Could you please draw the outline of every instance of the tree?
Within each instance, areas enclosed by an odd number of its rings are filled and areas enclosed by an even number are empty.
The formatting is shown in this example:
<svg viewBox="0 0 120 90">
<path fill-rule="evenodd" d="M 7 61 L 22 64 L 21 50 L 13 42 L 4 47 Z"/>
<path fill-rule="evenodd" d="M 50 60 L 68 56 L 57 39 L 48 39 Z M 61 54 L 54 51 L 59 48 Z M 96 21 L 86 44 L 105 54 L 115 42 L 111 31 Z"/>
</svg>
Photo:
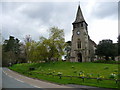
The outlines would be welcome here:
<svg viewBox="0 0 120 90">
<path fill-rule="evenodd" d="M 26 49 L 28 60 L 32 61 L 33 62 L 37 62 L 42 61 L 42 60 L 47 62 L 52 61 L 57 61 L 61 59 L 62 59 L 62 57 L 64 54 L 64 49 L 65 45 L 64 34 L 63 29 L 58 29 L 57 27 L 53 27 L 49 29 L 49 38 L 41 37 L 40 36 L 40 41 L 38 42 L 32 42 L 34 41 L 28 42 L 26 44 Z"/>
<path fill-rule="evenodd" d="M 3 45 L 4 47 L 5 52 L 9 51 L 13 51 L 15 54 L 19 54 L 20 52 L 19 46 L 20 48 L 19 40 L 16 38 L 15 40 L 13 36 L 11 36 L 10 35 L 9 40 L 5 40 Z"/>
<path fill-rule="evenodd" d="M 118 37 L 118 54 L 120 57 L 120 34 Z"/>
<path fill-rule="evenodd" d="M 19 63 L 27 63 L 26 55 L 25 50 L 25 45 L 22 41 L 20 44 L 20 50 L 19 59 Z"/>
<path fill-rule="evenodd" d="M 38 51 L 39 56 L 40 54 L 39 59 L 44 61 L 47 62 L 49 61 L 50 52 L 51 48 L 50 50 L 51 43 L 50 39 L 48 39 L 44 37 L 40 37 L 40 43 L 39 41 L 37 49 Z"/>
<path fill-rule="evenodd" d="M 24 52 L 26 59 L 25 58 L 26 62 L 29 60 L 29 54 L 32 41 L 33 41 L 30 35 L 26 35 L 25 39 L 24 37 L 25 46 L 24 49 L 25 47 Z"/>
<path fill-rule="evenodd" d="M 66 60 L 70 60 L 70 56 L 71 46 L 71 41 L 67 41 L 66 43 L 65 50 L 66 53 L 65 58 Z"/>
<path fill-rule="evenodd" d="M 51 29 L 50 27 L 49 40 L 50 41 L 49 45 L 50 43 L 49 48 L 50 49 L 49 52 L 50 56 L 49 54 L 49 60 L 53 60 L 51 59 L 56 60 L 62 59 L 62 57 L 64 54 L 65 43 L 64 34 L 64 30 L 62 29 L 58 29 L 58 27 L 52 27 Z"/>
<path fill-rule="evenodd" d="M 105 56 L 105 59 L 108 60 L 109 60 L 109 57 L 114 57 L 116 54 L 116 50 L 115 45 L 114 45 L 112 40 L 108 39 L 100 41 L 98 45 L 97 44 L 96 54 L 99 56 Z"/>
<path fill-rule="evenodd" d="M 11 63 L 15 64 L 16 63 L 17 63 L 19 59 L 20 49 L 20 44 L 18 39 L 17 38 L 15 39 L 12 35 L 11 37 L 10 35 L 9 40 L 5 40 L 2 46 L 3 46 L 2 51 L 2 57 L 3 55 L 2 59 L 4 64 L 6 63 L 7 66 L 8 62 Z"/>
</svg>

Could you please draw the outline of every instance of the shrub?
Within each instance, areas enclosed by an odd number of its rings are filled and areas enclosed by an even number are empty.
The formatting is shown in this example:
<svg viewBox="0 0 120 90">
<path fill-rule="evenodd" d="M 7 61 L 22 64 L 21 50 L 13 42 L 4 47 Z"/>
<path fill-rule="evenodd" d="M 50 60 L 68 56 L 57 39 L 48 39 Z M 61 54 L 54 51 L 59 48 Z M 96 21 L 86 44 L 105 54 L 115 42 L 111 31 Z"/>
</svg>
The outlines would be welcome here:
<svg viewBox="0 0 120 90">
<path fill-rule="evenodd" d="M 104 66 L 104 70 L 108 69 L 110 68 L 106 66 L 105 68 Z"/>
<path fill-rule="evenodd" d="M 114 72 L 118 72 L 118 70 L 114 70 Z"/>
<path fill-rule="evenodd" d="M 90 78 L 94 75 L 92 74 L 86 74 L 87 79 L 88 78 Z"/>
<path fill-rule="evenodd" d="M 71 68 L 74 69 L 76 67 L 72 66 Z"/>
<path fill-rule="evenodd" d="M 59 78 L 60 80 L 61 78 L 62 73 L 60 72 L 58 72 L 57 76 L 58 74 Z"/>
<path fill-rule="evenodd" d="M 115 79 L 116 75 L 115 73 L 111 73 L 109 77 L 111 79 Z"/>
<path fill-rule="evenodd" d="M 80 77 L 85 77 L 85 74 L 81 74 Z"/>
<path fill-rule="evenodd" d="M 33 67 L 29 67 L 30 72 L 31 71 L 36 69 Z"/>
<path fill-rule="evenodd" d="M 105 63 L 116 64 L 120 64 L 120 61 L 116 61 L 110 60 L 109 61 L 103 60 L 98 60 L 96 61 L 92 61 L 95 63 Z"/>
<path fill-rule="evenodd" d="M 58 74 L 56 75 L 61 76 L 62 74 L 62 72 L 58 72 Z"/>
<path fill-rule="evenodd" d="M 83 74 L 85 72 L 81 71 L 79 72 L 79 76 Z"/>
<path fill-rule="evenodd" d="M 77 73 L 77 71 L 75 70 L 72 72 Z"/>
<path fill-rule="evenodd" d="M 46 75 L 52 75 L 54 73 L 50 72 Z"/>
<path fill-rule="evenodd" d="M 32 75 L 32 73 L 30 72 L 27 74 Z"/>
<path fill-rule="evenodd" d="M 55 71 L 52 72 L 55 73 Z"/>
</svg>

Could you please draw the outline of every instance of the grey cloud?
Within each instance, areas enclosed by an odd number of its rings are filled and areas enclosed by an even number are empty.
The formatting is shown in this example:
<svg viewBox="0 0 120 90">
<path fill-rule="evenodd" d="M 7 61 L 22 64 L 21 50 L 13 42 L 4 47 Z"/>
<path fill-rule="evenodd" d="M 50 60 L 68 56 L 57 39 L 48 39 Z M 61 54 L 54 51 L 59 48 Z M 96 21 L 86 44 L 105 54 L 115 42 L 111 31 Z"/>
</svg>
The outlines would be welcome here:
<svg viewBox="0 0 120 90">
<path fill-rule="evenodd" d="M 35 3 L 33 4 L 28 4 L 27 8 L 24 8 L 21 12 L 28 17 L 32 19 L 36 20 L 43 23 L 38 23 L 44 25 L 48 27 L 54 26 L 58 26 L 60 28 L 64 29 L 65 33 L 70 33 L 70 30 L 72 33 L 71 27 L 72 23 L 74 20 L 75 15 L 77 7 L 75 4 L 71 3 L 37 3 L 37 4 Z M 72 8 L 73 7 L 75 8 Z"/>
<path fill-rule="evenodd" d="M 95 6 L 93 8 L 91 13 L 94 17 L 102 19 L 104 18 L 113 17 L 115 19 L 117 19 L 118 9 L 118 3 L 116 2 L 98 2 L 100 3 L 97 2 Z"/>
<path fill-rule="evenodd" d="M 53 2 L 55 3 L 48 2 L 50 3 L 43 2 L 45 3 L 35 3 L 29 4 L 27 8 L 23 9 L 22 13 L 26 15 L 30 18 L 39 20 L 43 22 L 43 24 L 48 24 L 53 23 L 52 21 L 54 20 L 54 23 L 57 22 L 55 20 L 58 20 L 57 23 L 60 19 L 62 21 L 63 19 L 64 21 L 67 15 L 70 16 L 71 12 L 67 13 L 69 11 L 71 4 L 72 3 L 59 3 Z"/>
<path fill-rule="evenodd" d="M 11 2 L 1 2 L 2 6 L 2 14 L 7 14 L 11 12 L 13 12 L 21 6 L 23 5 L 23 3 Z"/>
<path fill-rule="evenodd" d="M 27 15 L 27 17 L 34 19 L 40 20 L 46 22 L 48 22 L 50 17 L 51 17 L 51 15 L 53 11 L 53 6 L 45 3 L 44 4 L 42 3 L 33 3 L 35 4 L 32 3 L 30 4 L 28 4 L 27 7 L 22 10 L 22 13 L 25 15 Z"/>
<path fill-rule="evenodd" d="M 3 31 L 2 35 L 6 38 L 8 38 L 10 34 L 11 35 L 15 35 L 13 36 L 18 37 L 22 40 L 25 35 L 30 34 L 35 40 L 40 38 L 38 37 L 41 36 L 41 35 L 46 37 L 48 36 L 47 32 L 47 30 L 45 34 L 44 27 L 58 26 L 60 28 L 65 29 L 65 33 L 72 31 L 70 27 L 72 22 L 70 21 L 73 21 L 74 17 L 71 16 L 76 14 L 75 13 L 71 11 L 74 11 L 74 9 L 70 7 L 73 7 L 73 4 L 69 3 L 4 3 L 2 6 L 3 10 L 2 15 L 3 13 L 2 21 Z"/>
<path fill-rule="evenodd" d="M 48 34 L 47 29 L 50 27 L 54 26 L 58 26 L 58 28 L 64 29 L 65 35 L 66 40 L 71 40 L 72 30 L 72 23 L 75 19 L 77 8 L 77 3 L 69 2 L 71 3 L 65 2 L 62 3 L 58 2 L 40 2 L 30 3 L 24 2 L 20 3 L 18 2 L 16 3 L 11 2 L 7 3 L 4 3 L 2 4 L 3 12 L 2 11 L 3 17 L 1 18 L 0 16 L 0 19 L 2 19 L 2 22 L 0 20 L 0 24 L 1 22 L 3 27 L 2 35 L 6 38 L 10 37 L 9 36 L 9 35 L 13 35 L 18 38 L 22 40 L 26 34 L 27 35 L 30 34 L 34 40 L 38 40 L 40 35 L 41 36 L 48 37 Z M 113 9 L 116 9 L 116 4 L 114 3 L 108 4 L 110 3 L 97 3 L 92 10 L 90 18 L 87 19 L 91 19 L 98 18 L 103 18 L 113 15 L 113 16 L 116 15 L 116 11 Z M 86 4 L 84 4 L 82 8 L 84 8 Z M 87 17 L 87 11 L 84 16 L 86 15 Z M 86 20 L 86 17 L 85 18 Z"/>
</svg>

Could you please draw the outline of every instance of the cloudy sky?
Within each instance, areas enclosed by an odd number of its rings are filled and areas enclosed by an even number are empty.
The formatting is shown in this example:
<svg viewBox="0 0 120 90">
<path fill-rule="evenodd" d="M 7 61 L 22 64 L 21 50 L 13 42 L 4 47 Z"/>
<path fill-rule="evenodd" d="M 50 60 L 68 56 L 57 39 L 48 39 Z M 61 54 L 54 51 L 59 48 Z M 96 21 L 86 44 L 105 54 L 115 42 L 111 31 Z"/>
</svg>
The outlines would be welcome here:
<svg viewBox="0 0 120 90">
<path fill-rule="evenodd" d="M 74 22 L 76 15 L 76 14 L 78 7 L 78 3 L 77 1 L 75 2 L 1 2 L 0 5 L 1 6 L 0 9 L 1 14 L 0 15 L 0 25 L 2 25 L 2 35 L 4 39 L 8 39 L 10 35 L 12 35 L 22 41 L 25 36 L 27 35 L 31 35 L 32 39 L 37 40 L 35 41 L 39 40 L 40 35 L 41 36 L 48 37 L 48 29 L 53 26 L 56 26 L 61 29 L 64 29 L 65 35 L 65 41 L 71 40 L 72 32 L 72 22 Z M 90 38 L 96 42 L 98 44 L 100 40 L 105 39 L 109 39 L 113 40 L 114 43 L 117 42 L 118 30 L 118 2 L 95 2 L 98 0 L 93 0 L 90 2 L 80 2 L 80 5 L 85 19 L 88 24 L 88 31 Z"/>
</svg>

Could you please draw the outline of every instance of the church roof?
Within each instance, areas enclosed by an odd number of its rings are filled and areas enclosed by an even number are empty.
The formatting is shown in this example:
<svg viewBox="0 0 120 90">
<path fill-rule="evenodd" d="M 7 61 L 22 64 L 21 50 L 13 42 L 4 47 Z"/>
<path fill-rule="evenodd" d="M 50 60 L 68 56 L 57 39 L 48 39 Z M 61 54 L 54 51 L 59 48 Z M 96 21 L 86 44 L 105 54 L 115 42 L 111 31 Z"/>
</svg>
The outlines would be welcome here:
<svg viewBox="0 0 120 90">
<path fill-rule="evenodd" d="M 80 7 L 80 6 L 79 4 L 78 8 L 75 21 L 72 23 L 76 23 L 85 21 L 83 16 L 82 11 Z"/>
<path fill-rule="evenodd" d="M 89 39 L 89 40 L 96 48 L 97 45 L 93 40 Z"/>
</svg>

